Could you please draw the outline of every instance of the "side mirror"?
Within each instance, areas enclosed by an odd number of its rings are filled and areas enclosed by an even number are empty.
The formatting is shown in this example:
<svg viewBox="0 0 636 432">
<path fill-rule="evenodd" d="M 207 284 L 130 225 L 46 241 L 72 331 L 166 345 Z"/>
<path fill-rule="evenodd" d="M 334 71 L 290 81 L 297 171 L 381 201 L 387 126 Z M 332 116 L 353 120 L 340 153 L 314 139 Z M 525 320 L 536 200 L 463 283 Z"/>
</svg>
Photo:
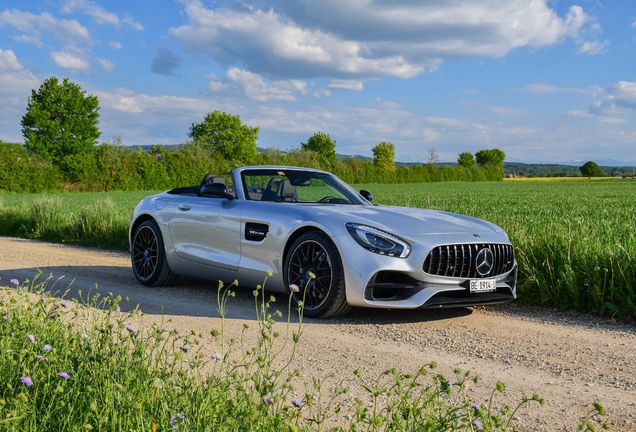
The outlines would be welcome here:
<svg viewBox="0 0 636 432">
<path fill-rule="evenodd" d="M 205 197 L 209 197 L 226 198 L 233 201 L 234 197 L 227 192 L 227 186 L 222 183 L 209 183 L 204 185 L 200 189 L 200 196 Z"/>
<path fill-rule="evenodd" d="M 361 190 L 360 193 L 361 196 L 367 200 L 367 201 L 372 202 L 373 198 L 373 197 L 372 193 L 366 190 Z"/>
</svg>

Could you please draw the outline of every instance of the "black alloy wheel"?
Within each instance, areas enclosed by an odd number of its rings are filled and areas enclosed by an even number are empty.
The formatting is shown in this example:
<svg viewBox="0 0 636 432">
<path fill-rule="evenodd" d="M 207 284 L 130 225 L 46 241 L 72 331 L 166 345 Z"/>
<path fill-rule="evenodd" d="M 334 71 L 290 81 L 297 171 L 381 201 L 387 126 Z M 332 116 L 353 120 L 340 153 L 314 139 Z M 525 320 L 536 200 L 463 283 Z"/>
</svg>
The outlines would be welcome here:
<svg viewBox="0 0 636 432">
<path fill-rule="evenodd" d="M 154 221 L 149 220 L 140 224 L 136 229 L 132 237 L 131 259 L 134 274 L 138 281 L 143 285 L 152 286 L 167 285 L 173 283 L 178 277 L 171 272 L 166 261 L 163 241 L 160 230 Z"/>
<path fill-rule="evenodd" d="M 293 243 L 286 259 L 285 282 L 295 304 L 303 303 L 304 315 L 310 317 L 327 317 L 340 315 L 346 313 L 350 308 L 346 302 L 344 279 L 340 257 L 337 250 L 329 238 L 319 231 L 312 231 L 301 236 Z M 295 285 L 299 288 L 299 292 L 294 292 L 289 285 Z"/>
</svg>

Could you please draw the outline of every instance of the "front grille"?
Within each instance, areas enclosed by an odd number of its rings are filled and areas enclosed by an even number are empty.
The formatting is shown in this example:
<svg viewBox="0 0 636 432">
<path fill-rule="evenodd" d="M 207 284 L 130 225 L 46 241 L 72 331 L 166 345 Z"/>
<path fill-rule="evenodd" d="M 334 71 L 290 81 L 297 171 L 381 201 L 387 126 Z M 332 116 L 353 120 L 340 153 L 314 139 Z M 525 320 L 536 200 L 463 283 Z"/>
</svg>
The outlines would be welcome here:
<svg viewBox="0 0 636 432">
<path fill-rule="evenodd" d="M 514 249 L 512 245 L 506 244 L 460 244 L 458 245 L 446 245 L 433 248 L 424 262 L 423 267 L 424 272 L 432 275 L 471 279 L 484 278 L 497 276 L 512 270 L 514 263 Z M 480 275 L 477 271 L 475 261 L 478 252 L 484 248 L 489 248 L 493 254 L 494 260 L 493 266 L 491 272 L 484 276 Z"/>
</svg>

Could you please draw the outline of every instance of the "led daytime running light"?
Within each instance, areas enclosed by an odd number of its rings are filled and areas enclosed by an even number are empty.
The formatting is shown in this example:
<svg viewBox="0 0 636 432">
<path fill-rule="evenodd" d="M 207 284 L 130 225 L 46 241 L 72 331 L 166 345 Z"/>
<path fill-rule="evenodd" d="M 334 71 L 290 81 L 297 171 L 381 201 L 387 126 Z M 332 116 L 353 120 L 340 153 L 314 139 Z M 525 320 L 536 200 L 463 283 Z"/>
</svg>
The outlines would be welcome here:
<svg viewBox="0 0 636 432">
<path fill-rule="evenodd" d="M 369 251 L 383 255 L 402 258 L 406 258 L 410 254 L 411 246 L 403 240 L 391 234 L 369 226 L 352 223 L 347 223 L 346 227 L 349 232 L 356 241 L 356 242 Z M 375 245 L 370 242 L 367 233 L 379 239 L 384 240 L 395 245 L 390 249 L 384 248 L 380 245 Z M 401 250 L 399 254 L 391 251 L 396 246 L 400 246 Z"/>
</svg>

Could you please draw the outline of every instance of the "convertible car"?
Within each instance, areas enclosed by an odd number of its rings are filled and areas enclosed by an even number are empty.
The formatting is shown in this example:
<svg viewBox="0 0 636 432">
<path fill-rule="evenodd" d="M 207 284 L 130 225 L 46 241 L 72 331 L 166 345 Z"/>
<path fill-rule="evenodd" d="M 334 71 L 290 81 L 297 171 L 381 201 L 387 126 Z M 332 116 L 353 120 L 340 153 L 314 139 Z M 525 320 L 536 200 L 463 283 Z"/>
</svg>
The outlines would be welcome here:
<svg viewBox="0 0 636 432">
<path fill-rule="evenodd" d="M 176 189 L 146 198 L 138 203 L 130 219 L 129 235 L 133 273 L 141 284 L 149 286 L 170 285 L 181 275 L 231 282 L 237 279 L 242 286 L 255 287 L 263 282 L 268 272 L 273 274 L 267 281 L 267 289 L 287 293 L 297 303 L 302 301 L 305 315 L 311 317 L 332 317 L 346 313 L 352 307 L 401 308 L 425 308 L 481 305 L 511 301 L 516 298 L 517 266 L 513 248 L 506 233 L 494 224 L 467 216 L 423 209 L 376 205 L 372 204 L 372 194 L 364 190 L 358 192 L 334 175 L 320 170 L 282 166 L 246 166 L 232 170 L 228 179 L 207 173 L 200 185 Z"/>
</svg>

